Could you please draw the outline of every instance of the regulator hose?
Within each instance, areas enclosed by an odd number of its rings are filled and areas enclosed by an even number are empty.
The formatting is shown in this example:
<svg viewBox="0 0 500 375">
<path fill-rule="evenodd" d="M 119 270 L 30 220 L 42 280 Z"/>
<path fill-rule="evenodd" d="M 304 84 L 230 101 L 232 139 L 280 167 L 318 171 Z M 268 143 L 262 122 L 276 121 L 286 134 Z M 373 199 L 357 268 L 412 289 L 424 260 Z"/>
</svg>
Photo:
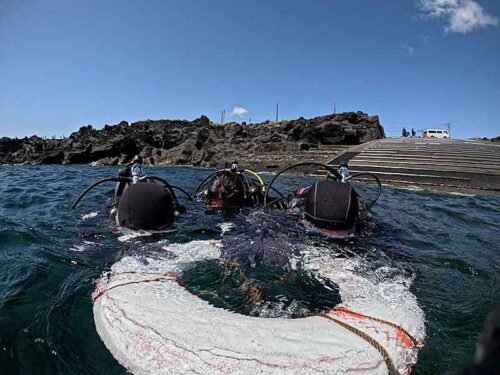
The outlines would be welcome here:
<svg viewBox="0 0 500 375">
<path fill-rule="evenodd" d="M 79 203 L 87 193 L 97 186 L 105 182 L 129 182 L 133 181 L 131 177 L 120 176 L 118 177 L 110 177 L 99 180 L 93 183 L 84 190 L 77 198 L 72 205 L 72 209 L 75 209 Z M 175 194 L 174 189 L 178 190 L 185 194 L 189 200 L 192 200 L 192 196 L 183 189 L 179 187 L 170 185 L 165 179 L 155 176 L 147 176 L 147 175 L 140 178 L 140 180 L 155 180 L 163 183 L 169 191 L 176 205 L 176 206 L 180 206 L 177 202 L 177 198 Z"/>
<path fill-rule="evenodd" d="M 97 181 L 92 184 L 85 189 L 77 198 L 74 202 L 71 209 L 75 209 L 78 204 L 85 195 L 91 190 L 100 184 L 106 182 L 110 181 L 113 182 L 126 182 L 130 181 L 130 177 L 109 177 Z"/>
<path fill-rule="evenodd" d="M 186 195 L 189 200 L 192 200 L 192 196 L 183 189 L 179 187 L 171 185 L 164 179 L 160 177 L 147 175 L 140 178 L 141 182 L 143 180 L 155 180 L 163 183 L 167 188 L 175 200 L 177 198 L 174 189 L 176 189 L 180 191 L 184 194 Z"/>
<path fill-rule="evenodd" d="M 171 185 L 171 188 L 175 190 L 177 190 L 181 192 L 191 201 L 193 200 L 192 196 L 186 191 L 183 189 L 177 186 L 173 185 Z"/>
<path fill-rule="evenodd" d="M 195 197 L 199 192 L 206 184 L 209 180 L 209 179 L 219 173 L 225 171 L 229 171 L 225 169 L 221 169 L 223 170 L 220 170 L 213 172 L 206 177 L 200 184 L 196 190 L 194 194 Z"/>
<path fill-rule="evenodd" d="M 182 189 L 178 187 L 175 187 L 171 185 L 164 179 L 160 177 L 154 176 L 149 176 L 147 175 L 142 177 L 141 176 L 140 180 L 155 180 L 163 183 L 170 193 L 171 194 L 175 209 L 179 212 L 184 212 L 185 208 L 178 202 L 177 197 L 174 191 L 174 187 L 175 188 L 187 195 L 188 199 L 192 201 L 191 195 L 190 195 Z"/>
<path fill-rule="evenodd" d="M 333 175 L 336 180 L 341 180 L 342 178 L 338 171 L 333 167 L 326 164 L 321 163 L 317 162 L 305 162 L 301 163 L 295 164 L 284 169 L 279 172 L 272 178 L 267 187 L 264 197 L 264 209 L 267 213 L 268 209 L 268 206 L 280 200 L 284 199 L 283 193 L 279 193 L 281 198 L 276 199 L 269 203 L 268 202 L 268 198 L 269 192 L 272 188 L 272 185 L 279 176 L 285 172 L 294 168 L 305 166 L 316 166 L 321 167 L 325 169 Z"/>
<path fill-rule="evenodd" d="M 375 179 L 376 182 L 378 186 L 377 191 L 377 193 L 374 199 L 368 204 L 367 203 L 367 208 L 370 209 L 378 200 L 381 194 L 382 190 L 382 185 L 379 178 L 375 174 L 367 172 L 359 172 L 361 173 L 356 173 L 351 175 L 347 177 L 346 181 L 350 181 L 351 179 L 355 179 L 360 176 L 369 176 Z"/>
<path fill-rule="evenodd" d="M 272 190 L 282 197 L 284 197 L 284 196 L 280 191 L 273 187 L 266 187 L 267 190 L 268 188 Z M 258 180 L 254 178 L 249 178 L 253 181 L 257 183 L 259 183 L 259 181 Z M 265 190 L 262 191 L 265 192 Z"/>
<path fill-rule="evenodd" d="M 266 188 L 266 187 L 261 177 L 255 172 L 248 169 L 244 169 L 243 172 L 247 173 L 255 177 L 258 181 L 262 187 L 262 191 L 265 192 Z"/>
</svg>

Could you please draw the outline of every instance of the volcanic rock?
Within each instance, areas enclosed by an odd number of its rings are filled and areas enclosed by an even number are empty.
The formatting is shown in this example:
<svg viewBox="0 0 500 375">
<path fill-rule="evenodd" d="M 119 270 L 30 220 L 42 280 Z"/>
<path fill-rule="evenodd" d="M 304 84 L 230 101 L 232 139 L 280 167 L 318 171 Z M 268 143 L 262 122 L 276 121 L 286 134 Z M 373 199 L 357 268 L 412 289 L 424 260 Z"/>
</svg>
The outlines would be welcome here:
<svg viewBox="0 0 500 375">
<path fill-rule="evenodd" d="M 144 157 L 145 163 L 159 165 L 185 165 L 205 167 L 220 167 L 237 160 L 249 165 L 258 160 L 261 165 L 280 165 L 286 162 L 279 155 L 289 154 L 298 155 L 287 159 L 287 163 L 300 158 L 300 153 L 316 150 L 323 145 L 355 145 L 384 137 L 384 131 L 377 116 L 370 116 L 361 112 L 349 112 L 306 119 L 302 118 L 277 122 L 268 121 L 257 124 L 249 124 L 227 123 L 223 125 L 213 124 L 205 115 L 193 121 L 179 120 L 144 120 L 130 124 L 124 120 L 116 125 L 105 125 L 100 131 L 89 125 L 82 127 L 67 138 L 59 139 L 48 139 L 35 136 L 21 139 L 0 138 L 0 163 L 29 164 L 76 164 L 115 165 L 129 162 L 135 154 L 140 154 Z"/>
</svg>

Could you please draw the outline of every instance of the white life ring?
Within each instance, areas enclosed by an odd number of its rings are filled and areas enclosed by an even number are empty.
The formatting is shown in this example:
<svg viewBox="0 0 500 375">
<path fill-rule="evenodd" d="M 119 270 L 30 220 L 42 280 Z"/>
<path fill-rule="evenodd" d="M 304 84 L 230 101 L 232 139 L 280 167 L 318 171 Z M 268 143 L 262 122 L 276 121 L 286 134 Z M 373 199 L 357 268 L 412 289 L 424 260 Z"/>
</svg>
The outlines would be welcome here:
<svg viewBox="0 0 500 375">
<path fill-rule="evenodd" d="M 126 257 L 114 264 L 111 272 L 99 279 L 94 297 L 94 315 L 97 331 L 107 347 L 118 361 L 134 374 L 297 374 L 368 373 L 372 374 L 409 373 L 425 335 L 424 316 L 414 296 L 409 290 L 410 282 L 398 280 L 392 283 L 377 283 L 356 275 L 350 268 L 349 259 L 323 259 L 320 249 L 309 249 L 307 267 L 338 284 L 343 303 L 326 314 L 294 319 L 249 317 L 218 308 L 192 294 L 178 283 L 175 276 L 201 260 L 220 258 L 221 241 L 194 241 L 189 243 L 167 245 L 163 247 L 169 256 L 165 260 L 146 259 L 146 264 L 137 257 Z"/>
</svg>

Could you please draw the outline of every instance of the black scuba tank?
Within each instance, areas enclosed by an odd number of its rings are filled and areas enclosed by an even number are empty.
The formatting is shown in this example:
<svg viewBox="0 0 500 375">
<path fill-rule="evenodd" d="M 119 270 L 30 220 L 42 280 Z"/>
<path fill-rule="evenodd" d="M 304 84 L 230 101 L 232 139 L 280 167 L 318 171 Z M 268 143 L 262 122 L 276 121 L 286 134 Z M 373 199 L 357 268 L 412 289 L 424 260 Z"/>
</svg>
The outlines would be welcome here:
<svg viewBox="0 0 500 375">
<path fill-rule="evenodd" d="M 162 185 L 152 182 L 138 182 L 140 183 L 126 185 L 119 200 L 118 207 L 118 225 L 133 229 L 154 230 L 161 230 L 172 226 L 174 222 L 174 215 L 175 207 L 173 198 L 169 190 Z"/>
<path fill-rule="evenodd" d="M 332 180 L 318 181 L 312 186 L 308 195 L 304 203 L 304 217 L 315 226 L 319 228 L 331 230 L 343 230 L 352 229 L 356 224 L 358 218 L 359 210 L 357 195 L 351 185 Z"/>
</svg>

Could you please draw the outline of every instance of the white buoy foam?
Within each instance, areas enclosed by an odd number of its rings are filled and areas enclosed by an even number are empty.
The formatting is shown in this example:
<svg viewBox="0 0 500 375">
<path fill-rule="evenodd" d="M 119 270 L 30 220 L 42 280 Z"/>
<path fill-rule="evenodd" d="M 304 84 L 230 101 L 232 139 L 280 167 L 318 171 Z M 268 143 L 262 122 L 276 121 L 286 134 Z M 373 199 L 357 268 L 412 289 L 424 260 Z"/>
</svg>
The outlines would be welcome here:
<svg viewBox="0 0 500 375">
<path fill-rule="evenodd" d="M 222 242 L 218 241 L 195 241 L 185 244 L 165 245 L 165 259 L 126 257 L 114 265 L 111 272 L 100 279 L 97 286 L 94 313 L 97 331 L 115 358 L 134 374 L 300 374 L 355 373 L 388 374 L 387 360 L 383 358 L 382 352 L 354 331 L 363 332 L 385 349 L 390 361 L 399 372 L 406 373 L 415 360 L 418 349 L 409 345 L 399 329 L 382 322 L 360 317 L 343 311 L 332 311 L 326 315 L 295 319 L 249 317 L 218 308 L 190 293 L 175 280 L 174 273 L 181 273 L 199 261 L 219 258 Z M 351 259 L 332 259 L 322 256 L 320 249 L 305 248 L 305 266 L 322 277 L 328 278 L 339 285 L 343 306 L 365 315 L 390 321 L 403 327 L 419 340 L 424 338 L 423 314 L 409 290 L 409 281 L 397 280 L 377 283 L 356 274 Z M 337 323 L 333 319 L 347 324 L 351 329 Z"/>
</svg>

